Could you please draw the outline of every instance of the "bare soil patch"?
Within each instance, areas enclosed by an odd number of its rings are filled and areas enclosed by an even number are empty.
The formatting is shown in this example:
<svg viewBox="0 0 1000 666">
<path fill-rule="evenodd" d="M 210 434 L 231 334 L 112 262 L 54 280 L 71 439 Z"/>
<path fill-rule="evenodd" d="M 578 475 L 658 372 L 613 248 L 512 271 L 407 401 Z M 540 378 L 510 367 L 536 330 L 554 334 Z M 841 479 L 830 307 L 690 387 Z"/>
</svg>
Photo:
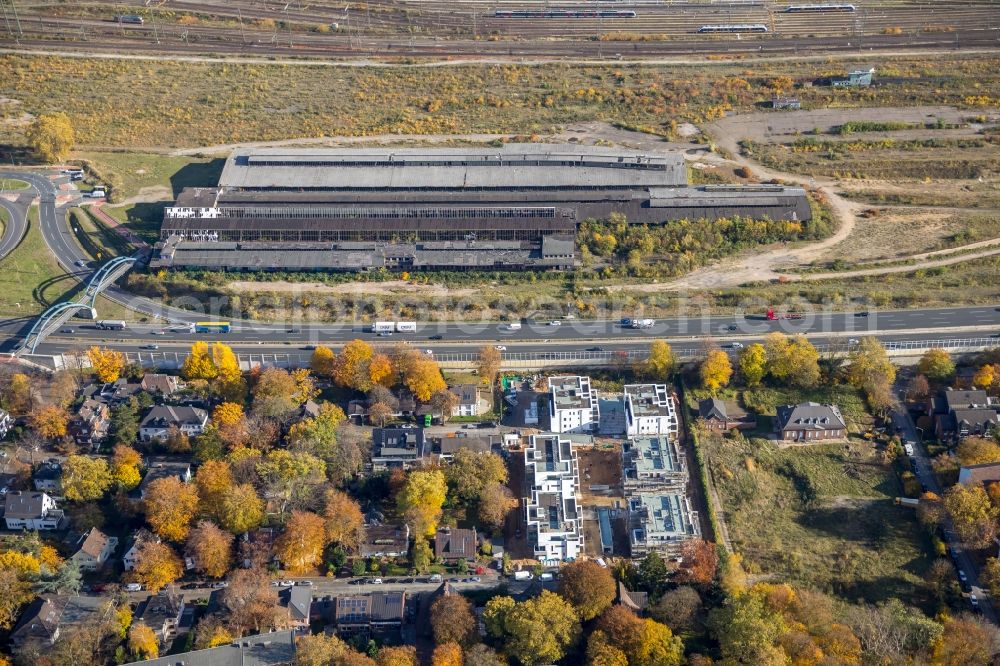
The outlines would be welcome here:
<svg viewBox="0 0 1000 666">
<path fill-rule="evenodd" d="M 412 293 L 433 296 L 467 296 L 480 292 L 472 288 L 461 289 L 449 288 L 441 285 L 425 284 L 417 284 L 402 280 L 391 280 L 382 282 L 350 282 L 329 284 L 318 282 L 258 281 L 234 281 L 227 284 L 232 291 L 248 293 L 265 291 L 283 293 L 299 293 L 348 294 L 352 295 L 369 294 L 399 294 Z"/>
</svg>

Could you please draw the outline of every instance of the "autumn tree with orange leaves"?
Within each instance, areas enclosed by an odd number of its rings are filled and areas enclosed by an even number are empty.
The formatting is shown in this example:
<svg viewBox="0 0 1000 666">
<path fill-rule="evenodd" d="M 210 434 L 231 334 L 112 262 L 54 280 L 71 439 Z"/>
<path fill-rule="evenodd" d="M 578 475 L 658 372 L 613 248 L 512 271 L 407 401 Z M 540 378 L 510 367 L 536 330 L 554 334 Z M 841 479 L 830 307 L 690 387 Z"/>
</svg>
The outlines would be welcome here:
<svg viewBox="0 0 1000 666">
<path fill-rule="evenodd" d="M 179 543 L 185 539 L 190 528 L 190 524 L 198 510 L 198 491 L 194 484 L 183 483 L 176 475 L 157 479 L 150 483 L 145 495 L 144 506 L 147 521 L 156 533 L 162 538 Z"/>
<path fill-rule="evenodd" d="M 303 511 L 293 511 L 284 531 L 275 544 L 276 554 L 288 571 L 295 573 L 304 573 L 312 570 L 321 563 L 323 550 L 326 544 L 326 528 L 323 518 L 314 513 Z"/>
<path fill-rule="evenodd" d="M 111 349 L 92 346 L 87 351 L 87 357 L 99 381 L 106 383 L 118 381 L 126 364 L 126 359 L 123 353 Z"/>
</svg>

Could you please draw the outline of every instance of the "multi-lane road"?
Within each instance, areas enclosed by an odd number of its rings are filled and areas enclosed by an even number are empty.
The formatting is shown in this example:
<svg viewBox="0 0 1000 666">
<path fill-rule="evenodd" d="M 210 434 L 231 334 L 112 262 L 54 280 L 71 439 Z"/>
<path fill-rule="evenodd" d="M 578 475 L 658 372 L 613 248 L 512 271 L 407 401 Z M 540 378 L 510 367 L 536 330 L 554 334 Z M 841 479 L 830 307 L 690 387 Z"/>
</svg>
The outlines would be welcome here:
<svg viewBox="0 0 1000 666">
<path fill-rule="evenodd" d="M 709 337 L 726 344 L 757 341 L 772 332 L 805 333 L 816 342 L 835 347 L 862 335 L 876 335 L 886 341 L 937 340 L 959 337 L 989 338 L 1000 333 L 1000 308 L 989 306 L 880 311 L 873 309 L 842 312 L 802 309 L 802 319 L 767 320 L 762 314 L 767 306 L 762 304 L 724 316 L 696 312 L 660 319 L 650 328 L 636 330 L 622 327 L 619 319 L 590 320 L 537 318 L 523 320 L 520 330 L 512 331 L 502 323 L 478 321 L 419 322 L 416 333 L 381 337 L 373 335 L 369 324 L 300 322 L 272 323 L 231 320 L 233 331 L 222 336 L 238 351 L 249 353 L 286 353 L 319 344 L 336 345 L 358 337 L 386 347 L 402 340 L 442 353 L 473 352 L 483 344 L 503 345 L 508 353 L 530 352 L 642 350 L 654 339 L 670 339 L 680 353 L 695 353 Z M 189 333 L 188 323 L 203 320 L 220 320 L 219 316 L 167 307 L 111 286 L 104 295 L 131 308 L 147 323 L 131 323 L 126 331 L 100 331 L 91 321 L 71 320 L 38 348 L 40 353 L 58 353 L 97 343 L 132 352 L 154 344 L 163 352 L 182 352 L 195 340 L 221 337 Z M 38 192 L 40 229 L 45 243 L 66 271 L 84 281 L 91 272 L 79 266 L 92 261 L 69 231 L 63 209 L 56 204 L 61 179 L 34 172 L 0 172 L 0 178 L 15 177 L 28 183 Z M 32 320 L 15 319 L 0 322 L 0 351 L 10 352 L 22 341 Z M 638 313 L 620 313 L 627 317 Z"/>
<path fill-rule="evenodd" d="M 0 259 L 4 258 L 17 247 L 27 230 L 27 212 L 32 194 L 19 196 L 18 201 L 12 202 L 0 197 L 0 206 L 6 213 L 7 222 L 3 227 L 3 234 L 0 238 Z"/>
</svg>

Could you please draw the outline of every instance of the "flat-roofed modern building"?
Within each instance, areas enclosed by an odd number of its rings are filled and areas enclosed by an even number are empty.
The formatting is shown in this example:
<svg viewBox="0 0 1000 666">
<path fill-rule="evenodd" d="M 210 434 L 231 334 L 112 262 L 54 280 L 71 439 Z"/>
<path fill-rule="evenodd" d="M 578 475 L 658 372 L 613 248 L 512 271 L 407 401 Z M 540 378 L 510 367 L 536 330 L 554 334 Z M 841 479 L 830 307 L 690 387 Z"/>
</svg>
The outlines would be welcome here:
<svg viewBox="0 0 1000 666">
<path fill-rule="evenodd" d="M 557 433 L 590 433 L 599 425 L 599 407 L 597 395 L 591 388 L 589 377 L 579 376 L 558 376 L 549 378 L 549 402 L 550 430 Z"/>
<path fill-rule="evenodd" d="M 569 440 L 551 435 L 532 435 L 524 452 L 526 494 L 525 505 L 528 542 L 533 546 L 535 557 L 545 563 L 554 563 L 576 559 L 583 551 L 582 515 L 576 496 L 579 485 L 578 459 Z"/>
<path fill-rule="evenodd" d="M 629 521 L 631 554 L 633 558 L 642 557 L 652 552 L 669 557 L 677 554 L 685 541 L 697 537 L 700 532 L 697 512 L 692 510 L 688 499 L 684 494 L 661 493 L 639 493 L 629 499 Z"/>
<path fill-rule="evenodd" d="M 151 260 L 154 267 L 277 270 L 465 269 L 469 270 L 564 269 L 576 265 L 575 233 L 577 225 L 587 219 L 606 219 L 613 213 L 623 214 L 629 222 L 655 224 L 686 218 L 744 216 L 807 220 L 811 212 L 803 190 L 778 186 L 721 189 L 717 186 L 687 187 L 686 165 L 680 153 L 655 154 L 563 144 L 506 144 L 500 147 L 399 149 L 272 148 L 238 149 L 227 159 L 217 188 L 186 188 L 165 212 L 158 254 Z"/>
<path fill-rule="evenodd" d="M 646 435 L 677 435 L 679 428 L 675 402 L 666 385 L 660 384 L 638 384 L 624 386 L 624 395 L 627 435 L 631 437 Z"/>
<path fill-rule="evenodd" d="M 678 445 L 675 439 L 667 436 L 654 436 L 631 439 L 624 444 L 622 450 L 624 487 L 626 494 L 656 490 L 666 490 L 683 494 L 686 490 L 688 479 L 688 472 L 685 455 Z"/>
</svg>

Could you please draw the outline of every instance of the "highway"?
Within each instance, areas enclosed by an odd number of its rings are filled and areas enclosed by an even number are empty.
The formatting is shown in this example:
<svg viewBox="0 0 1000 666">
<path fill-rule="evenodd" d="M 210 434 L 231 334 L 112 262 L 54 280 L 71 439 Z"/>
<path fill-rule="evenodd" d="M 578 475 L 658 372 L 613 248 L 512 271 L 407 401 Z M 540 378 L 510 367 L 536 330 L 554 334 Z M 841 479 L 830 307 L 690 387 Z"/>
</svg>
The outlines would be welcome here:
<svg viewBox="0 0 1000 666">
<path fill-rule="evenodd" d="M 30 194 L 18 198 L 18 202 L 11 202 L 0 198 L 0 207 L 6 211 L 9 219 L 3 230 L 3 235 L 0 239 L 0 260 L 5 257 L 18 246 L 27 231 L 27 211 L 30 204 Z"/>
<path fill-rule="evenodd" d="M 691 314 L 659 319 L 652 327 L 638 330 L 621 327 L 620 317 L 642 315 L 626 311 L 613 319 L 587 320 L 542 316 L 523 320 L 521 330 L 512 331 L 499 322 L 461 321 L 418 323 L 417 333 L 379 337 L 370 332 L 370 325 L 357 322 L 329 323 L 306 321 L 286 323 L 262 323 L 167 307 L 113 287 L 104 292 L 108 298 L 132 308 L 151 323 L 130 323 L 127 332 L 100 331 L 93 323 L 73 319 L 38 350 L 44 353 L 55 353 L 98 343 L 133 352 L 155 344 L 163 351 L 181 352 L 195 340 L 226 339 L 234 348 L 249 353 L 283 353 L 317 344 L 337 345 L 358 337 L 386 347 L 405 340 L 440 353 L 474 352 L 482 344 L 501 344 L 511 351 L 610 351 L 644 349 L 652 339 L 670 339 L 682 349 L 699 347 L 706 336 L 725 342 L 760 340 L 770 332 L 805 333 L 818 342 L 831 345 L 844 344 L 852 337 L 874 333 L 886 340 L 939 339 L 956 337 L 958 330 L 970 334 L 965 337 L 989 337 L 1000 331 L 1000 308 L 989 306 L 962 307 L 920 310 L 857 310 L 845 312 L 807 308 L 788 310 L 802 314 L 802 318 L 769 321 L 762 315 L 768 306 L 761 304 L 723 316 L 712 316 L 691 308 Z M 16 177 L 31 184 L 40 194 L 39 222 L 44 241 L 65 270 L 83 281 L 90 275 L 77 269 L 77 262 L 92 262 L 71 234 L 56 200 L 60 179 L 53 180 L 39 173 L 0 171 L 0 178 Z M 10 352 L 30 326 L 30 319 L 0 321 L 0 351 Z M 230 319 L 234 330 L 226 335 L 189 334 L 187 325 L 177 325 L 204 320 Z"/>
</svg>

